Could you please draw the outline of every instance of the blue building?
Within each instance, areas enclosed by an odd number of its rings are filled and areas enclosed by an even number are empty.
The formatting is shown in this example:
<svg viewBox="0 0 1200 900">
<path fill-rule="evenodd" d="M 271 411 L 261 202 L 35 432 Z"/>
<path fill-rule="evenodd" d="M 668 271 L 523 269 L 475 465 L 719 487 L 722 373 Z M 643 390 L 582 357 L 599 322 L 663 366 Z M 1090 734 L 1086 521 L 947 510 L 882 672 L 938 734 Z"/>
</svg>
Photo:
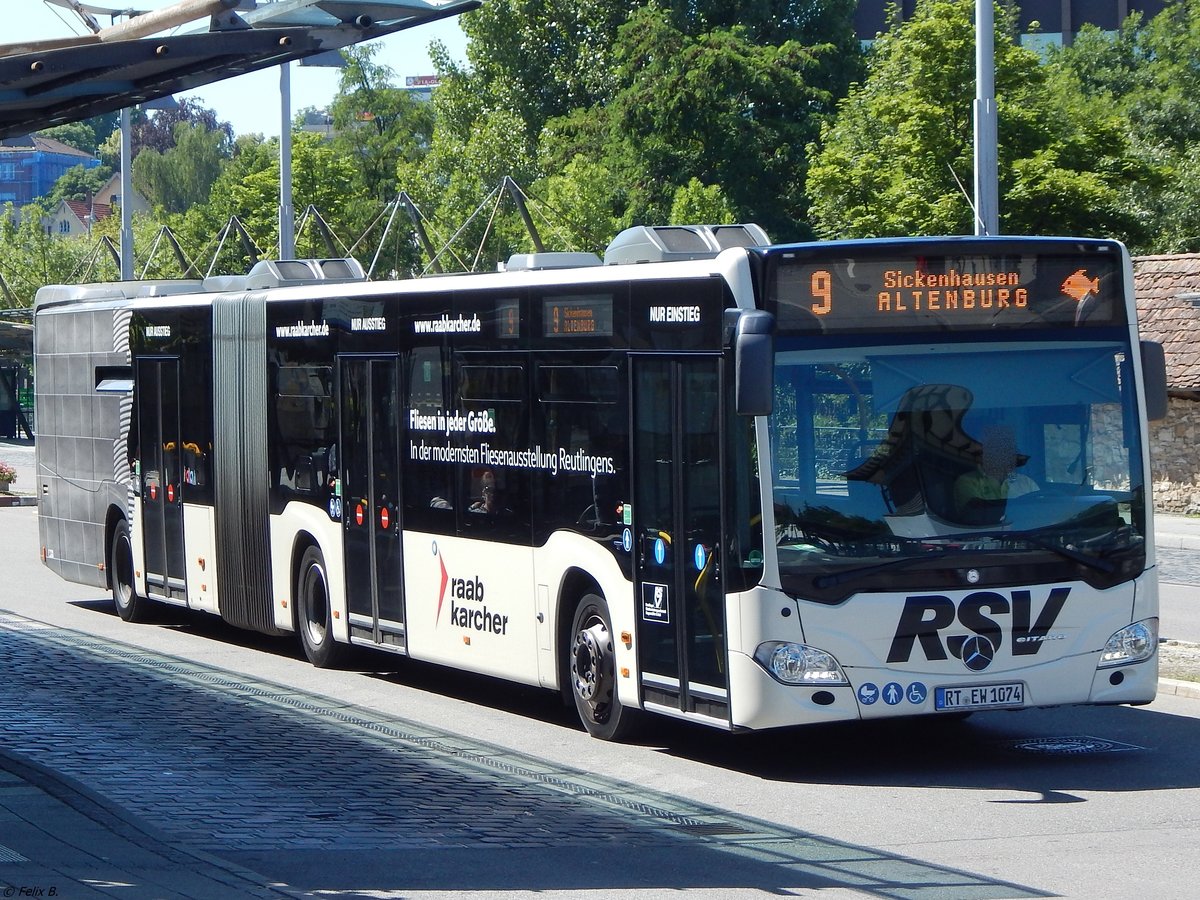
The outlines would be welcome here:
<svg viewBox="0 0 1200 900">
<path fill-rule="evenodd" d="M 81 165 L 88 169 L 100 166 L 100 161 L 89 154 L 56 140 L 34 134 L 0 140 L 0 206 L 8 202 L 19 208 L 49 193 L 57 180 L 71 168 Z"/>
</svg>

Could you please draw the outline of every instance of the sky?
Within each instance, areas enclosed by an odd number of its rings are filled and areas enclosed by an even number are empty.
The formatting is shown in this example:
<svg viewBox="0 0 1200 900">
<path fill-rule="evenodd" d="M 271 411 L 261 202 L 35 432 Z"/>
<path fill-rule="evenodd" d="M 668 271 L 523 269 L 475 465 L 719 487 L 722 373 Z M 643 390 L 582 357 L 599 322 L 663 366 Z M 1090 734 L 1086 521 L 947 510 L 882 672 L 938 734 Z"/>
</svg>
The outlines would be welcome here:
<svg viewBox="0 0 1200 900">
<path fill-rule="evenodd" d="M 279 98 L 279 69 L 270 69 L 218 82 L 200 89 L 176 95 L 197 100 L 214 110 L 219 120 L 229 121 L 236 134 L 260 133 L 276 137 L 280 132 L 282 116 Z M 396 85 L 403 85 L 405 76 L 434 74 L 428 54 L 428 45 L 435 40 L 442 41 L 456 60 L 465 60 L 466 38 L 453 18 L 402 31 L 375 42 L 379 49 L 376 61 L 393 69 Z M 46 4 L 41 0 L 0 0 L 16 14 L 5 17 L 5 27 L 0 42 L 13 43 L 28 40 L 59 38 L 86 33 L 83 23 L 67 10 Z M 307 67 L 293 63 L 291 67 L 292 112 L 308 107 L 323 108 L 334 98 L 338 83 L 338 69 Z M 137 8 L 151 10 L 173 5 L 178 0 L 135 0 Z M 83 0 L 89 6 L 128 8 L 130 4 L 124 0 Z M 101 19 L 101 26 L 109 24 L 108 19 Z"/>
</svg>

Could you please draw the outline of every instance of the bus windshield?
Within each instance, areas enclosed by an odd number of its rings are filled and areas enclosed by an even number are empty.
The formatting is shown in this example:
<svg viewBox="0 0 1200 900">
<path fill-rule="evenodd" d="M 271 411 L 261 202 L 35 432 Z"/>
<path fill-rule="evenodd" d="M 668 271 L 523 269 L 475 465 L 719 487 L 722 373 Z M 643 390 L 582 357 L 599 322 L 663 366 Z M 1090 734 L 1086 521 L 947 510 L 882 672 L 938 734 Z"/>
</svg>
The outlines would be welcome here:
<svg viewBox="0 0 1200 900">
<path fill-rule="evenodd" d="M 1078 331 L 1031 341 L 1029 333 L 969 342 L 949 334 L 944 341 L 816 348 L 805 338 L 780 338 L 776 360 L 775 409 L 771 419 L 772 477 L 778 560 L 783 589 L 798 597 L 832 604 L 862 590 L 890 590 L 962 583 L 964 576 L 986 585 L 1080 579 L 1101 588 L 1133 578 L 1144 569 L 1144 477 L 1129 342 L 1121 328 L 1092 331 L 1083 342 Z"/>
</svg>

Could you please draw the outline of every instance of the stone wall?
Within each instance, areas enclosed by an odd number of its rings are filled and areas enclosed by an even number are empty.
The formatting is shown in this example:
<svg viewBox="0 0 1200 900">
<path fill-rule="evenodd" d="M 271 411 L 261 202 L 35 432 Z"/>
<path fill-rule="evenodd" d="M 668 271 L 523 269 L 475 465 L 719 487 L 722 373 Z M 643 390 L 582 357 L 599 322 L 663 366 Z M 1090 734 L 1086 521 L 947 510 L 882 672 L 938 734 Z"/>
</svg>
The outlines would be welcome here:
<svg viewBox="0 0 1200 900">
<path fill-rule="evenodd" d="M 1193 515 L 1200 514 L 1200 401 L 1170 397 L 1167 419 L 1149 423 L 1151 463 L 1155 509 L 1162 512 Z"/>
</svg>

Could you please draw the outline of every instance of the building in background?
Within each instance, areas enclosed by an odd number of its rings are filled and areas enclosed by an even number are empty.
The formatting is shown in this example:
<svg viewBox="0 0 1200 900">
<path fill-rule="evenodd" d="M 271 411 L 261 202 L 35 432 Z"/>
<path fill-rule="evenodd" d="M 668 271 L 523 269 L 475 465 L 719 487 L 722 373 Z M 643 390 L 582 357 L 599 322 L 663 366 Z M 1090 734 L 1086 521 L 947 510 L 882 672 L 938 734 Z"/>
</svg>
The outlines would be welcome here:
<svg viewBox="0 0 1200 900">
<path fill-rule="evenodd" d="M 35 134 L 0 140 L 0 205 L 11 203 L 18 209 L 49 193 L 57 180 L 71 168 L 81 165 L 88 169 L 99 167 L 100 161 L 89 154 L 56 140 Z"/>
<path fill-rule="evenodd" d="M 1196 453 L 1200 442 L 1200 350 L 1194 338 L 1200 326 L 1200 254 L 1144 256 L 1134 259 L 1135 293 L 1137 299 L 1139 326 L 1142 338 L 1160 342 L 1165 350 L 1168 374 L 1168 414 L 1165 420 L 1149 423 L 1153 486 L 1156 508 L 1166 512 L 1190 515 L 1200 514 L 1200 456 Z"/>
<path fill-rule="evenodd" d="M 417 76 L 406 76 L 404 88 L 416 101 L 431 102 L 433 89 L 440 85 L 440 78 L 436 75 L 421 75 Z"/>
<path fill-rule="evenodd" d="M 1069 45 L 1084 24 L 1091 24 L 1107 31 L 1116 31 L 1127 16 L 1135 12 L 1142 12 L 1144 21 L 1150 20 L 1166 6 L 1166 0 L 1016 0 L 1023 45 L 1037 47 L 1048 44 Z M 917 0 L 859 0 L 855 16 L 855 31 L 861 41 L 869 42 L 887 29 L 889 7 L 897 6 L 904 20 L 914 15 Z"/>
<path fill-rule="evenodd" d="M 121 184 L 121 176 L 119 171 L 113 174 L 107 182 L 96 191 L 93 199 L 95 203 L 109 206 L 118 210 L 122 207 Z M 148 200 L 134 187 L 130 202 L 130 211 L 134 214 L 151 211 L 151 206 Z"/>
<path fill-rule="evenodd" d="M 95 224 L 113 215 L 113 208 L 107 204 L 97 203 L 94 199 L 90 201 L 84 200 L 61 200 L 52 212 L 42 220 L 47 234 L 64 238 L 83 235 L 90 235 Z"/>
</svg>

